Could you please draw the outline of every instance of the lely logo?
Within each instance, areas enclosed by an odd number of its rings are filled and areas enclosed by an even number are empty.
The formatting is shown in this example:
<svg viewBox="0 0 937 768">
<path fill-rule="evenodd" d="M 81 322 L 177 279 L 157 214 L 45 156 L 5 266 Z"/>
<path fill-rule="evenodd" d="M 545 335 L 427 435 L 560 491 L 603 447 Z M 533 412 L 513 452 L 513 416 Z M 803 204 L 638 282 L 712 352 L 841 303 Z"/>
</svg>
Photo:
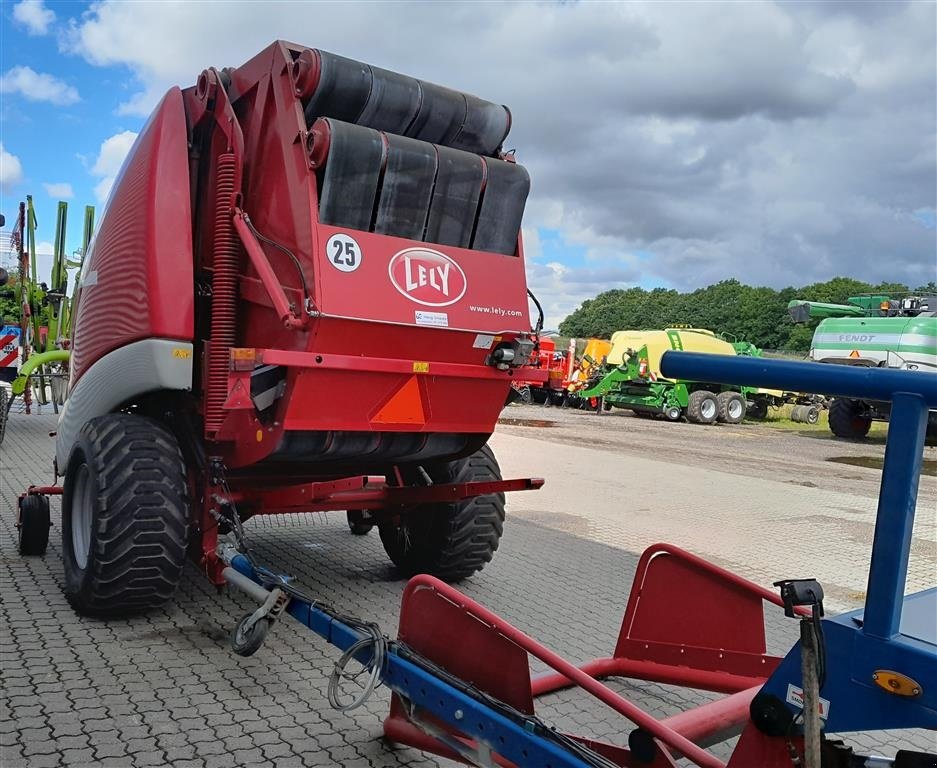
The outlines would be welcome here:
<svg viewBox="0 0 937 768">
<path fill-rule="evenodd" d="M 425 306 L 441 307 L 453 304 L 462 298 L 466 291 L 467 285 L 466 277 L 460 266 L 454 260 L 439 252 L 420 247 L 407 249 L 396 254 L 390 261 L 388 269 L 391 282 L 398 291 L 408 299 Z"/>
</svg>

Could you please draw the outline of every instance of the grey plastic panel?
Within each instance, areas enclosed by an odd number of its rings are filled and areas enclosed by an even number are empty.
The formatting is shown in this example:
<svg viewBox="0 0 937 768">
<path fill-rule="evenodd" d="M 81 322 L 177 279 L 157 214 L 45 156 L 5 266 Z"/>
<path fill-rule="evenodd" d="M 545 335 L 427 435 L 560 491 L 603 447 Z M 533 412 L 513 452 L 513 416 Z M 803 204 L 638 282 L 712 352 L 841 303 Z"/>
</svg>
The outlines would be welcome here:
<svg viewBox="0 0 937 768">
<path fill-rule="evenodd" d="M 102 357 L 88 369 L 71 390 L 59 417 L 56 440 L 56 460 L 59 471 L 64 473 L 71 450 L 83 425 L 91 419 L 105 414 L 146 393 L 164 390 L 190 391 L 192 387 L 193 347 L 191 343 L 157 338 L 142 340 L 119 348 Z"/>
</svg>

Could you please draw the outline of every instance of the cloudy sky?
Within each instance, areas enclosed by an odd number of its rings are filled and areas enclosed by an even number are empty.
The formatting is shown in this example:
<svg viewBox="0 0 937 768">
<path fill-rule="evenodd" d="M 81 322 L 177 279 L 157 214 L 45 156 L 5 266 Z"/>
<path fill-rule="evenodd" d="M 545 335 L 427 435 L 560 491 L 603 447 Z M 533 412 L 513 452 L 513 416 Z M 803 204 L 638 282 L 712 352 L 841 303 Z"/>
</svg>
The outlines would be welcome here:
<svg viewBox="0 0 937 768">
<path fill-rule="evenodd" d="M 937 278 L 937 59 L 935 2 L 854 2 L 816 0 L 738 3 L 368 3 L 54 2 L 5 0 L 0 9 L 0 189 L 0 209 L 12 220 L 18 200 L 30 192 L 37 203 L 42 240 L 53 239 L 55 200 L 69 200 L 71 248 L 78 243 L 83 205 L 103 203 L 119 165 L 153 105 L 170 84 L 191 85 L 204 66 L 237 66 L 276 38 L 290 39 L 471 92 L 511 107 L 515 125 L 508 142 L 533 177 L 525 224 L 530 282 L 547 307 L 548 325 L 554 325 L 584 299 L 608 288 L 634 285 L 694 288 L 728 277 L 778 287 L 841 276 L 919 284 Z"/>
</svg>

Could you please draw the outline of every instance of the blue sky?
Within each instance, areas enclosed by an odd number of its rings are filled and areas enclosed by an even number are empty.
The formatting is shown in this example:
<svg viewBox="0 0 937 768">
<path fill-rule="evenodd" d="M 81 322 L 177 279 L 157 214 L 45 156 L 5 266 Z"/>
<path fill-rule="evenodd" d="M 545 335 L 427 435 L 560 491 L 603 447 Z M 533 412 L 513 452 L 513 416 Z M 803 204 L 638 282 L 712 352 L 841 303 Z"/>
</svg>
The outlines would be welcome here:
<svg viewBox="0 0 937 768">
<path fill-rule="evenodd" d="M 410 3 L 153 0 L 80 2 L 2 0 L 0 15 L 0 209 L 11 222 L 20 198 L 33 194 L 43 242 L 53 241 L 56 201 L 69 191 L 69 251 L 79 242 L 84 204 L 102 205 L 109 184 L 147 114 L 170 85 L 190 86 L 205 66 L 237 66 L 280 37 L 472 92 L 511 107 L 514 122 L 508 144 L 531 173 L 532 189 L 524 221 L 529 282 L 547 310 L 548 325 L 555 325 L 581 302 L 603 290 L 634 285 L 692 289 L 728 278 L 781 288 L 845 275 L 870 281 L 895 280 L 917 285 L 937 278 L 937 130 L 937 4 L 925 2 L 798 2 L 694 3 L 628 2 Z"/>
<path fill-rule="evenodd" d="M 69 203 L 68 251 L 80 246 L 84 208 L 86 204 L 102 206 L 94 191 L 104 178 L 94 170 L 104 139 L 127 130 L 139 130 L 141 118 L 119 116 L 114 113 L 127 86 L 118 69 L 107 70 L 87 64 L 81 56 L 60 53 L 58 41 L 69 19 L 80 16 L 88 4 L 49 2 L 45 7 L 56 15 L 43 35 L 41 27 L 34 24 L 32 28 L 13 18 L 14 4 L 4 1 L 0 18 L 1 76 L 5 76 L 3 91 L 0 95 L 1 140 L 5 151 L 17 158 L 20 171 L 0 194 L 0 209 L 6 217 L 8 226 L 15 219 L 18 203 L 27 193 L 32 195 L 39 225 L 38 239 L 47 243 L 53 241 L 57 201 L 63 199 Z M 24 94 L 21 89 L 31 87 L 33 92 Z"/>
</svg>

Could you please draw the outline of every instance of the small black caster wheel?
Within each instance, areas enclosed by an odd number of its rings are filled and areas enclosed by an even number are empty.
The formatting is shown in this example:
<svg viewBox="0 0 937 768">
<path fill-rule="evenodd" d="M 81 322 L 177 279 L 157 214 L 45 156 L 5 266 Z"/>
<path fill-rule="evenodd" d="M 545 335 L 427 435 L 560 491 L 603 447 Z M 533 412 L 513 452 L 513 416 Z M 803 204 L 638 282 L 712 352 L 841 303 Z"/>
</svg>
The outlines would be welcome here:
<svg viewBox="0 0 937 768">
<path fill-rule="evenodd" d="M 347 520 L 349 528 L 352 534 L 359 536 L 367 535 L 375 525 L 364 517 L 362 510 L 347 510 Z"/>
<path fill-rule="evenodd" d="M 248 623 L 254 613 L 253 611 L 244 615 L 233 631 L 231 638 L 231 645 L 234 651 L 239 655 L 246 657 L 253 655 L 261 646 L 265 640 L 273 621 L 265 617 L 255 622 L 248 629 Z"/>
<path fill-rule="evenodd" d="M 49 537 L 49 530 L 51 525 L 49 501 L 48 497 L 39 495 L 28 495 L 21 498 L 18 503 L 19 512 L 17 525 L 18 531 L 18 550 L 20 555 L 29 556 L 42 556 L 46 553 Z"/>
</svg>

